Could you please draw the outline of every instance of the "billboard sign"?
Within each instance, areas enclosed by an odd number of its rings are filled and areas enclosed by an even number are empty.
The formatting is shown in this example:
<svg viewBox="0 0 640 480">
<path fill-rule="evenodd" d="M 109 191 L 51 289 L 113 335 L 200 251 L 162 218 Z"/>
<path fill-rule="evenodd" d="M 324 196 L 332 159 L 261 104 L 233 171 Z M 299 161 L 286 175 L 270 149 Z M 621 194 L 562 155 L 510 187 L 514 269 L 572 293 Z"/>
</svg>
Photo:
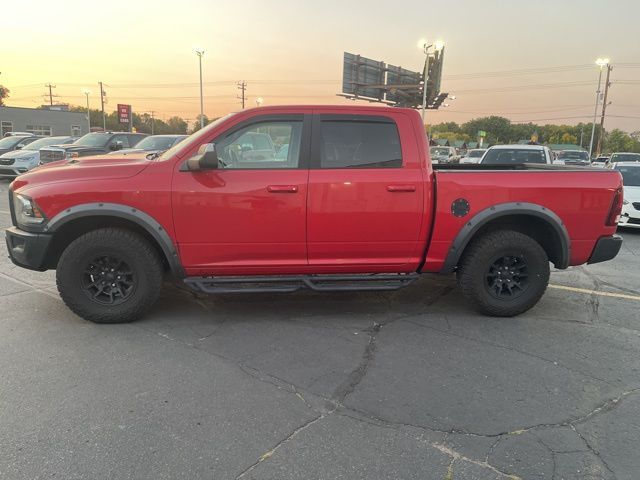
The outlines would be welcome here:
<svg viewBox="0 0 640 480">
<path fill-rule="evenodd" d="M 127 126 L 130 122 L 131 114 L 131 105 L 119 104 L 117 106 L 118 115 L 118 119 L 120 124 L 127 124 Z"/>
<path fill-rule="evenodd" d="M 383 101 L 385 90 L 385 65 L 384 63 L 346 52 L 344 52 L 343 69 L 343 81 L 342 92 L 357 97 L 363 97 L 374 100 Z"/>
</svg>

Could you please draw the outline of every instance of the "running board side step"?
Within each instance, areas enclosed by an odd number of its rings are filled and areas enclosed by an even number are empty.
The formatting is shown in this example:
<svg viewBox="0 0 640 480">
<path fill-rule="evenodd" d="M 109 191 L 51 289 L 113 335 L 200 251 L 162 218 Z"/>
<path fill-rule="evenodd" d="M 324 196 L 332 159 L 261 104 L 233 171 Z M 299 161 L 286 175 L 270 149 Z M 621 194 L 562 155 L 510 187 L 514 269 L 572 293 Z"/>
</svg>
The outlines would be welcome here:
<svg viewBox="0 0 640 480">
<path fill-rule="evenodd" d="M 418 273 L 403 273 L 399 274 L 374 274 L 334 275 L 293 275 L 271 276 L 244 276 L 188 277 L 184 279 L 185 284 L 194 289 L 206 293 L 260 293 L 264 292 L 279 293 L 289 293 L 305 288 L 317 291 L 327 292 L 332 291 L 366 291 L 376 290 L 381 291 L 396 290 L 410 284 L 419 277 Z"/>
</svg>

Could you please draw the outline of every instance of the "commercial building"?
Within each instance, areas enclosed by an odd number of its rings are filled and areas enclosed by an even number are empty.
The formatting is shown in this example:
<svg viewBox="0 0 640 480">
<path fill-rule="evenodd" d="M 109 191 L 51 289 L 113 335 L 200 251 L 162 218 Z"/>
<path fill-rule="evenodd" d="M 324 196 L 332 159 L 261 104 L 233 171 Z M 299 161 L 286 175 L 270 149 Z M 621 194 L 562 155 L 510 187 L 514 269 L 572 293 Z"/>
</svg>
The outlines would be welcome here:
<svg viewBox="0 0 640 480">
<path fill-rule="evenodd" d="M 81 112 L 70 112 L 63 109 L 8 107 L 4 106 L 0 108 L 0 137 L 2 137 L 8 132 L 26 132 L 46 136 L 66 135 L 79 136 L 88 133 L 88 128 L 86 114 Z"/>
</svg>

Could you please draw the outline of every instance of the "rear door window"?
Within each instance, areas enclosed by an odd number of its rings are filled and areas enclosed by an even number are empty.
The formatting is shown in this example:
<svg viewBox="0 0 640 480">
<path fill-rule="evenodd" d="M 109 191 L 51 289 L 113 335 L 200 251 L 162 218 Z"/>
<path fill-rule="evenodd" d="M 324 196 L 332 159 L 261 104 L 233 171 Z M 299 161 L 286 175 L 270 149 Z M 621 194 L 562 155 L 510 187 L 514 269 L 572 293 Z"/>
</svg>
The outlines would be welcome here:
<svg viewBox="0 0 640 480">
<path fill-rule="evenodd" d="M 323 169 L 368 168 L 400 168 L 402 164 L 402 154 L 399 134 L 395 122 L 385 117 L 371 117 L 365 116 L 351 117 L 330 116 L 319 116 L 319 131 L 316 141 L 315 156 L 319 156 L 319 167 Z"/>
</svg>

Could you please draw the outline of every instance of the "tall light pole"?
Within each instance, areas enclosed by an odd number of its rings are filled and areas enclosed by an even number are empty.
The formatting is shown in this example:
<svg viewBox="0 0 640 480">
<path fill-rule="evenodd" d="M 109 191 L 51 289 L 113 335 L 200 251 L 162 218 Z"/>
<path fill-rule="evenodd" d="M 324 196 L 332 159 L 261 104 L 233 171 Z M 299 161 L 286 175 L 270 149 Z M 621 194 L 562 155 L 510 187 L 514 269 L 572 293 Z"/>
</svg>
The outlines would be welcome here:
<svg viewBox="0 0 640 480">
<path fill-rule="evenodd" d="M 87 113 L 87 115 L 88 133 L 92 132 L 91 131 L 90 112 L 89 103 L 89 96 L 91 92 L 90 90 L 84 88 L 83 93 L 86 97 Z"/>
<path fill-rule="evenodd" d="M 425 124 L 426 110 L 427 104 L 427 94 L 428 72 L 429 61 L 430 57 L 429 55 L 429 51 L 433 46 L 436 51 L 441 51 L 444 47 L 444 42 L 441 40 L 436 41 L 434 44 L 429 44 L 426 40 L 422 39 L 417 43 L 418 48 L 422 49 L 425 55 L 425 60 L 423 74 L 423 88 L 422 109 L 421 113 L 422 119 L 423 124 Z"/>
<path fill-rule="evenodd" d="M 202 66 L 202 58 L 205 52 L 203 48 L 199 47 L 194 47 L 194 51 L 197 55 L 199 59 L 199 68 L 200 90 L 200 128 L 204 128 L 204 112 L 203 93 L 203 89 Z"/>
<path fill-rule="evenodd" d="M 595 131 L 595 125 L 597 114 L 598 106 L 600 101 L 602 73 L 604 67 L 609 64 L 609 58 L 598 58 L 595 63 L 599 68 L 599 75 L 598 86 L 596 94 L 596 98 L 592 126 L 591 138 L 590 142 L 589 151 L 589 158 L 591 158 L 593 147 Z M 602 135 L 602 132 L 599 133 Z"/>
</svg>

